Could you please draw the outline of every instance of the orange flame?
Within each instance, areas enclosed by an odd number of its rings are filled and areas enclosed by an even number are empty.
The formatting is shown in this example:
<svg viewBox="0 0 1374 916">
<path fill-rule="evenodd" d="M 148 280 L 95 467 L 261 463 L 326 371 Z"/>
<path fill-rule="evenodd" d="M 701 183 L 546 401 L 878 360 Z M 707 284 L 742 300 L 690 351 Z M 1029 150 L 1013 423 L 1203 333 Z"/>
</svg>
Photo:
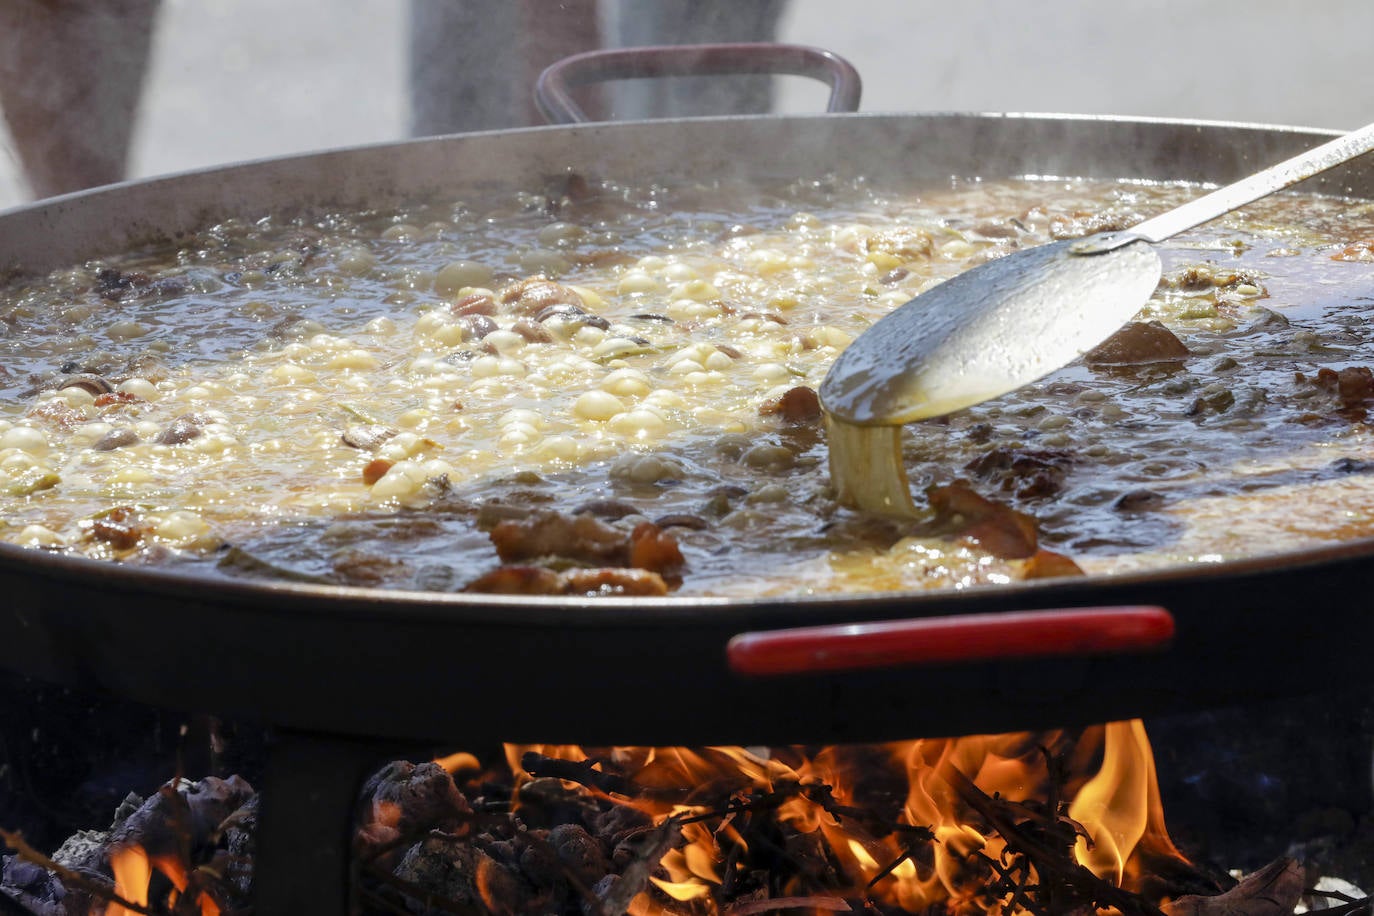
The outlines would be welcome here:
<svg viewBox="0 0 1374 916">
<path fill-rule="evenodd" d="M 173 856 L 151 856 L 141 845 L 129 844 L 116 847 L 110 853 L 110 863 L 115 879 L 114 893 L 121 899 L 138 906 L 147 907 L 154 869 L 165 876 L 175 889 L 169 893 L 168 906 L 174 908 L 179 897 L 187 892 L 190 881 L 189 869 L 185 863 Z M 211 896 L 196 889 L 192 899 L 202 916 L 221 916 L 221 910 Z M 115 902 L 106 909 L 107 916 L 136 916 L 136 912 Z"/>
<path fill-rule="evenodd" d="M 147 855 L 141 846 L 133 845 L 116 848 L 111 852 L 110 861 L 115 879 L 114 891 L 117 896 L 133 904 L 146 907 L 148 903 L 148 892 L 152 877 L 152 867 Z M 107 916 L 135 916 L 135 912 L 117 904 L 112 904 L 107 910 Z"/>
<path fill-rule="evenodd" d="M 1150 849 L 1164 856 L 1184 858 L 1169 838 L 1165 827 L 1153 755 L 1143 724 L 1138 720 L 1107 724 L 1103 764 L 1097 775 L 1081 788 L 1069 809 L 1070 817 L 1083 824 L 1092 840 L 1091 844 L 1081 837 L 1075 851 L 1078 861 L 1100 877 L 1112 879 L 1119 885 L 1135 876 L 1127 870 L 1131 854 L 1144 841 Z"/>
<path fill-rule="evenodd" d="M 1004 859 L 1006 843 L 970 799 L 970 793 L 1025 803 L 1026 816 L 1060 827 L 1079 864 L 1119 886 L 1140 877 L 1132 859 L 1142 847 L 1152 856 L 1183 858 L 1171 843 L 1164 826 L 1151 749 L 1142 724 L 1134 720 L 1090 728 L 1075 740 L 1061 733 L 982 736 L 826 748 L 809 754 L 797 747 L 755 752 L 741 747 L 596 749 L 591 755 L 580 746 L 506 745 L 506 757 L 520 784 L 526 779 L 521 760 L 527 752 L 588 767 L 601 796 L 640 809 L 660 823 L 672 815 L 683 815 L 683 845 L 666 853 L 652 889 L 637 896 L 630 911 L 637 916 L 664 912 L 651 895 L 713 909 L 708 894 L 728 876 L 725 850 L 746 843 L 729 814 L 713 813 L 702 800 L 770 792 L 780 819 L 802 834 L 815 834 L 844 872 L 857 879 L 846 897 L 873 897 L 913 912 L 971 896 L 978 872 Z M 867 824 L 855 812 L 883 810 L 903 831 Z M 1051 748 L 1066 756 L 1063 777 L 1051 773 Z M 932 855 L 918 853 L 910 837 L 933 838 Z M 1073 839 L 1073 821 L 1092 839 Z M 622 776 L 635 791 L 618 791 Z M 1058 808 L 1042 815 L 1047 799 Z"/>
</svg>

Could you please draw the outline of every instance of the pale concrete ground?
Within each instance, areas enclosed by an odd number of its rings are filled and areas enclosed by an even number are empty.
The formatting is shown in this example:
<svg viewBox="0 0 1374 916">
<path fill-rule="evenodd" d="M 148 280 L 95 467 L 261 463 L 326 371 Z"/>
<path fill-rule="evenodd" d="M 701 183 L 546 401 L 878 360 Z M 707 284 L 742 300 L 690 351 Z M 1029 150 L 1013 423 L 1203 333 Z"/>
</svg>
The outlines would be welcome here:
<svg viewBox="0 0 1374 916">
<path fill-rule="evenodd" d="M 830 48 L 853 61 L 865 78 L 864 111 L 974 110 L 1103 113 L 1238 120 L 1350 128 L 1374 119 L 1374 99 L 1368 95 L 1368 36 L 1374 35 L 1374 4 L 1356 0 L 1295 4 L 1273 0 L 1127 0 L 1110 5 L 1096 0 L 968 0 L 934 3 L 923 0 L 793 0 L 779 39 Z M 395 0 L 164 0 L 132 161 L 132 178 L 285 153 L 399 139 L 406 131 L 405 42 L 407 4 Z M 23 201 L 26 195 L 9 140 L 0 133 L 0 209 Z M 812 111 L 825 99 L 823 87 L 790 78 L 781 89 L 783 111 Z"/>
</svg>

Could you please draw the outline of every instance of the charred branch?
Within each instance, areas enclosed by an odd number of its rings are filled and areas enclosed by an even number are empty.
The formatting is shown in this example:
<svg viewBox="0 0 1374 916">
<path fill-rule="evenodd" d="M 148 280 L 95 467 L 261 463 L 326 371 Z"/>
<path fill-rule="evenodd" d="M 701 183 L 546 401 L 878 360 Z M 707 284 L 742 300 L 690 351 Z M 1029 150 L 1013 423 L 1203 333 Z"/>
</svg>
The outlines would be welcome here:
<svg viewBox="0 0 1374 916">
<path fill-rule="evenodd" d="M 1033 867 L 1055 911 L 1066 912 L 1078 904 L 1117 908 L 1123 913 L 1144 916 L 1164 916 L 1163 912 L 1137 895 L 1117 887 L 1076 862 L 1065 847 L 1047 844 L 1015 821 L 1015 811 L 1000 798 L 985 794 L 966 774 L 947 762 L 938 769 L 939 775 L 954 788 L 962 800 L 983 817 L 1002 839 L 1013 856 L 1023 858 L 1028 867 Z M 1049 912 L 1023 891 L 1016 902 L 1032 912 Z M 1005 877 L 1009 870 L 997 865 Z M 1029 889 L 1029 885 L 1018 883 L 1019 888 Z"/>
<path fill-rule="evenodd" d="M 619 774 L 598 769 L 589 761 L 576 762 L 550 757 L 531 751 L 521 756 L 521 767 L 532 776 L 554 778 L 576 783 L 608 794 L 631 798 L 642 798 L 673 802 L 686 800 L 689 791 L 675 788 L 663 789 L 642 786 Z"/>
<path fill-rule="evenodd" d="M 93 898 L 124 907 L 130 911 L 148 916 L 168 916 L 161 908 L 146 907 L 124 899 L 110 888 L 54 861 L 30 846 L 21 834 L 0 829 L 0 839 L 13 850 L 20 859 L 43 868 L 57 875 L 69 890 L 78 890 Z"/>
</svg>

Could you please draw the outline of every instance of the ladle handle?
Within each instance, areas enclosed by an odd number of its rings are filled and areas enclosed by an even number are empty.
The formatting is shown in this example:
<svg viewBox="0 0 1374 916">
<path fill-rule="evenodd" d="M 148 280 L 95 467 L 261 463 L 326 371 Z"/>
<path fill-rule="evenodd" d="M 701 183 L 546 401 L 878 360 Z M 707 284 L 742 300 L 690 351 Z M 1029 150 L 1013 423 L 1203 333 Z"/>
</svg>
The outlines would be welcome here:
<svg viewBox="0 0 1374 916">
<path fill-rule="evenodd" d="M 1138 239 L 1156 243 L 1211 220 L 1247 204 L 1340 165 L 1374 149 L 1374 124 L 1370 124 L 1311 149 L 1120 232 L 1103 233 L 1085 240 L 1085 246 L 1073 246 L 1074 253 L 1099 253 Z"/>
</svg>

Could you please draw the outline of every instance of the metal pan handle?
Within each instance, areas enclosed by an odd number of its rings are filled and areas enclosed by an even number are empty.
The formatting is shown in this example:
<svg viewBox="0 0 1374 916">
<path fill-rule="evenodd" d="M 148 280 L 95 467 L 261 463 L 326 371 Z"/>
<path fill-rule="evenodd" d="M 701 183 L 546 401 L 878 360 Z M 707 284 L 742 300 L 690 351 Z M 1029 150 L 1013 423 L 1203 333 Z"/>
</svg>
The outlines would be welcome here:
<svg viewBox="0 0 1374 916">
<path fill-rule="evenodd" d="M 775 676 L 1038 658 L 1148 652 L 1166 647 L 1174 635 L 1174 618 L 1165 608 L 1151 606 L 1123 606 L 962 615 L 748 632 L 732 637 L 727 647 L 728 664 L 733 673 L 749 676 Z"/>
<path fill-rule="evenodd" d="M 707 76 L 753 74 L 781 74 L 805 76 L 827 83 L 831 88 L 827 112 L 852 112 L 858 110 L 862 84 L 859 74 L 850 63 L 832 52 L 808 46 L 771 43 L 734 43 L 638 47 L 600 50 L 570 56 L 544 69 L 535 86 L 535 102 L 550 124 L 571 124 L 590 120 L 572 98 L 569 89 L 597 82 L 620 79 L 677 76 Z"/>
</svg>

